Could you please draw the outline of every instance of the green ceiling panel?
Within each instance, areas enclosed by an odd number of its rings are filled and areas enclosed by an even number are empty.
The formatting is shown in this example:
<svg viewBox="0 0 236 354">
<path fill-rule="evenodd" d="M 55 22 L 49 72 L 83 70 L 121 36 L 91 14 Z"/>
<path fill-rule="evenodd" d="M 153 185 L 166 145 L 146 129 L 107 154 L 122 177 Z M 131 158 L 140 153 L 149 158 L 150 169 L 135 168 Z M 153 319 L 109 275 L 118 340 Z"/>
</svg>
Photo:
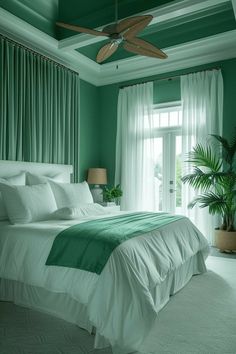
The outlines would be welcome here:
<svg viewBox="0 0 236 354">
<path fill-rule="evenodd" d="M 236 25 L 234 16 L 232 12 L 228 11 L 223 17 L 222 14 L 218 14 L 200 19 L 196 21 L 192 21 L 191 23 L 187 23 L 171 28 L 168 30 L 158 31 L 146 37 L 149 40 L 153 43 L 160 46 L 161 48 L 168 47 L 195 40 L 202 38 L 207 37 L 214 35 L 218 33 L 224 32 L 235 29 Z"/>
</svg>

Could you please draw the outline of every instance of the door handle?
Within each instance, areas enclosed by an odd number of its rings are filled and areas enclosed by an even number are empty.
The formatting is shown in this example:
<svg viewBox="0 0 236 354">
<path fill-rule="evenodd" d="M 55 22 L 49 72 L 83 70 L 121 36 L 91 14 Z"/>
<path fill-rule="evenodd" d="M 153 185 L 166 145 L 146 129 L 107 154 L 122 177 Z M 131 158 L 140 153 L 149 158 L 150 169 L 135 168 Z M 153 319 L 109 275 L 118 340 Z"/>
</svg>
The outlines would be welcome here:
<svg viewBox="0 0 236 354">
<path fill-rule="evenodd" d="M 176 190 L 177 189 L 170 188 L 169 191 L 170 193 L 174 193 Z"/>
</svg>

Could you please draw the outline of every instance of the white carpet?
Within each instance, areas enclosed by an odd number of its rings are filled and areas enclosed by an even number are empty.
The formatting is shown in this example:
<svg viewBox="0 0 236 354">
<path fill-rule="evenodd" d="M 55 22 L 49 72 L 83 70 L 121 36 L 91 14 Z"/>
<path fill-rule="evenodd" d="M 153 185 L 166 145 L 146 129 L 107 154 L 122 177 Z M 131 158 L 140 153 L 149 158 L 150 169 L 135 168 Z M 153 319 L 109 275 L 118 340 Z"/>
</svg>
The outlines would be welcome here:
<svg viewBox="0 0 236 354">
<path fill-rule="evenodd" d="M 147 339 L 145 345 L 145 353 L 166 354 L 236 354 L 236 260 L 214 257 L 209 257 L 207 261 L 208 273 L 200 276 L 194 276 L 187 286 L 174 296 L 173 296 L 168 304 L 159 314 L 156 324 L 156 328 Z"/>
<path fill-rule="evenodd" d="M 159 314 L 155 328 L 146 340 L 142 353 L 151 354 L 236 354 L 236 260 L 216 257 L 209 257 L 207 264 L 210 271 L 203 275 L 193 277 L 186 287 L 173 297 L 167 305 Z M 93 337 L 74 325 L 50 316 L 34 311 L 16 306 L 10 303 L 0 302 L 0 354 L 111 354 L 111 349 L 99 350 L 93 350 Z"/>
</svg>

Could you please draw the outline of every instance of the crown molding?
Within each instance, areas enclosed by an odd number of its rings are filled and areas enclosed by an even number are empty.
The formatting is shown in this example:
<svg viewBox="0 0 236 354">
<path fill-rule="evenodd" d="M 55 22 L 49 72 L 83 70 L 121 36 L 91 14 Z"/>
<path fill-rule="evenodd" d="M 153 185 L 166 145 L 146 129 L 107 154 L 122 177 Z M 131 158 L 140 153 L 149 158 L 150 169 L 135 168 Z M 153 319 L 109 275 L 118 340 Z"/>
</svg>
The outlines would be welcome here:
<svg viewBox="0 0 236 354">
<path fill-rule="evenodd" d="M 80 77 L 84 80 L 96 86 L 101 86 L 141 78 L 161 74 L 204 64 L 228 59 L 236 57 L 236 30 L 230 31 L 176 46 L 164 49 L 168 56 L 166 60 L 160 60 L 152 58 L 137 56 L 105 64 L 100 65 L 74 50 L 70 50 L 66 52 L 58 49 L 58 41 L 5 10 L 0 7 L 0 16 L 1 20 L 0 27 L 0 33 L 7 36 L 16 41 L 62 64 L 79 73 Z"/>
<path fill-rule="evenodd" d="M 151 26 L 157 23 L 159 24 L 161 23 L 194 13 L 197 13 L 210 8 L 216 8 L 217 6 L 231 1 L 232 0 L 198 0 L 197 2 L 194 0 L 175 0 L 174 2 L 148 10 L 148 13 L 153 16 L 153 20 L 147 26 Z M 58 44 L 59 49 L 66 51 L 70 49 L 77 49 L 89 45 L 107 40 L 107 37 L 99 36 L 92 36 L 87 34 L 81 33 L 83 34 L 76 34 L 67 38 L 60 40 Z M 101 31 L 108 24 L 104 24 L 104 25 L 96 28 L 96 30 Z M 147 14 L 147 11 L 136 14 L 137 15 L 143 15 Z"/>
</svg>

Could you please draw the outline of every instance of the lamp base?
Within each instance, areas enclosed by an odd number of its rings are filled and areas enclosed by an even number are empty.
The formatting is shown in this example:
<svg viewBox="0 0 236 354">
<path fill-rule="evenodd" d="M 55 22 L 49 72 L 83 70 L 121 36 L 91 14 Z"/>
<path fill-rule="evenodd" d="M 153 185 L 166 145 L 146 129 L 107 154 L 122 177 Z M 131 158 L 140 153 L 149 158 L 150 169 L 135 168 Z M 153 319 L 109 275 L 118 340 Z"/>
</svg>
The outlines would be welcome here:
<svg viewBox="0 0 236 354">
<path fill-rule="evenodd" d="M 103 201 L 103 192 L 102 188 L 99 187 L 99 185 L 95 185 L 94 188 L 91 189 L 91 193 L 93 197 L 94 202 L 97 203 L 102 203 Z"/>
</svg>

